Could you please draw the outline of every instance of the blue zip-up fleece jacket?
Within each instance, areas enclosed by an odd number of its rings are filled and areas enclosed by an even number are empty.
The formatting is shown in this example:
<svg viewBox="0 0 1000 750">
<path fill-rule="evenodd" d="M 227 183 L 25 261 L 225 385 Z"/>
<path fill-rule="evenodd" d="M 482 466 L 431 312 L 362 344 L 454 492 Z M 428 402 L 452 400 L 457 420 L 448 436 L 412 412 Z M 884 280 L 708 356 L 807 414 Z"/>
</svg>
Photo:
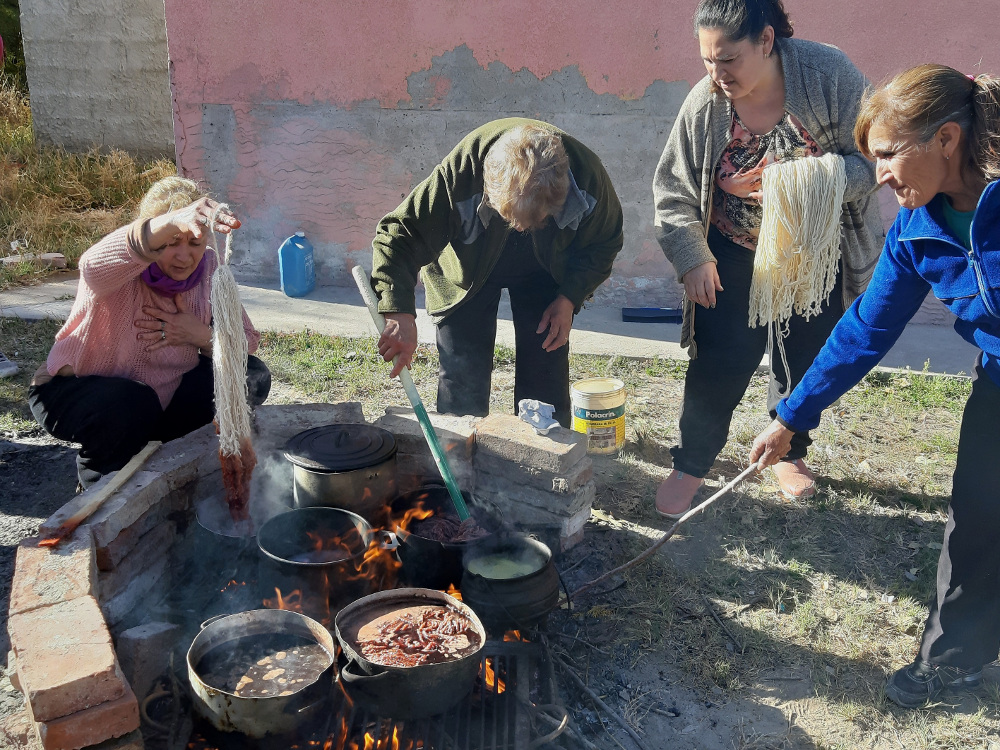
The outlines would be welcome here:
<svg viewBox="0 0 1000 750">
<path fill-rule="evenodd" d="M 938 194 L 928 205 L 915 210 L 901 209 L 890 231 L 868 287 L 844 315 L 798 386 L 777 407 L 778 420 L 791 429 L 802 432 L 817 427 L 822 411 L 862 379 L 892 347 L 930 289 L 957 317 L 954 328 L 964 339 L 983 350 L 983 366 L 990 379 L 1000 387 L 1000 180 L 990 183 L 981 195 L 971 227 L 972 251 L 968 251 L 947 226 L 943 212 L 944 195 Z"/>
</svg>

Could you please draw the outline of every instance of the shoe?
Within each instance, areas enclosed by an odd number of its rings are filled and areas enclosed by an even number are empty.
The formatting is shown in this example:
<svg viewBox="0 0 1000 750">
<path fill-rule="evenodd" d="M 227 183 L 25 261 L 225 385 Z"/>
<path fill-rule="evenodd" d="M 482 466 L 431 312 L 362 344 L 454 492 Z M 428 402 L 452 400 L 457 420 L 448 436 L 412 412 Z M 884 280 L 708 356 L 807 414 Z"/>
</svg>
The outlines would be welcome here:
<svg viewBox="0 0 1000 750">
<path fill-rule="evenodd" d="M 947 689 L 960 691 L 974 689 L 982 683 L 982 668 L 971 670 L 963 670 L 953 667 L 932 664 L 919 658 L 915 662 L 895 672 L 889 679 L 885 688 L 886 695 L 891 701 L 904 708 L 916 708 L 926 705 Z"/>
<path fill-rule="evenodd" d="M 6 378 L 15 375 L 19 370 L 18 365 L 9 359 L 0 351 L 0 378 Z"/>
<path fill-rule="evenodd" d="M 810 497 L 816 493 L 816 484 L 815 477 L 801 458 L 793 461 L 780 461 L 772 467 L 782 493 L 790 499 L 800 499 Z"/>
<path fill-rule="evenodd" d="M 694 498 L 703 484 L 703 479 L 677 470 L 672 470 L 668 476 L 657 488 L 656 498 L 654 509 L 660 516 L 672 520 L 678 520 L 690 509 Z"/>
</svg>

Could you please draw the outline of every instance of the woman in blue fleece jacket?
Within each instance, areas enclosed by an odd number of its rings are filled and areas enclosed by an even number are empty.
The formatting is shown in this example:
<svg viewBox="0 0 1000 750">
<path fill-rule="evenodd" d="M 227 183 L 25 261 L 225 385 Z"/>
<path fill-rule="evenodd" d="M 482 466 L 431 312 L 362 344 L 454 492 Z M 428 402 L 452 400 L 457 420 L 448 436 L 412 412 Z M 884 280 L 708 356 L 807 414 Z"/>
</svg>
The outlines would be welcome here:
<svg viewBox="0 0 1000 750">
<path fill-rule="evenodd" d="M 903 707 L 922 706 L 947 688 L 966 689 L 979 685 L 983 666 L 995 660 L 1000 650 L 1000 273 L 1000 78 L 982 75 L 973 78 L 941 65 L 925 65 L 906 71 L 865 98 L 854 130 L 860 151 L 876 161 L 876 180 L 894 190 L 901 207 L 868 287 L 839 322 L 800 384 L 777 407 L 777 419 L 756 439 L 749 458 L 763 466 L 775 463 L 787 452 L 793 433 L 817 427 L 822 411 L 863 378 L 892 347 L 930 289 L 957 317 L 955 331 L 980 348 L 971 395 L 964 410 L 951 501 L 937 576 L 937 596 L 928 618 L 916 661 L 892 674 L 886 686 L 886 696 Z"/>
</svg>

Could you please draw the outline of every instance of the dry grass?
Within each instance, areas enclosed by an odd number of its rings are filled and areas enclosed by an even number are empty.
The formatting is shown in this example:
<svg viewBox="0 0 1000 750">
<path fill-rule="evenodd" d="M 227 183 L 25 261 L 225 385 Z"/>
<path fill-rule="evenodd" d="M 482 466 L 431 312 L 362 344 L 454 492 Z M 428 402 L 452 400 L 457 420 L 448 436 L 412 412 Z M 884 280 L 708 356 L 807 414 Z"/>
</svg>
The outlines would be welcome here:
<svg viewBox="0 0 1000 750">
<path fill-rule="evenodd" d="M 30 253 L 58 252 L 64 254 L 72 268 L 83 252 L 98 239 L 131 219 L 143 194 L 154 181 L 175 172 L 174 163 L 164 160 L 142 164 L 123 151 L 102 153 L 95 149 L 83 154 L 72 154 L 58 148 L 38 146 L 33 136 L 29 102 L 23 93 L 6 77 L 0 76 L 0 256 L 11 255 L 10 243 L 21 239 Z M 0 268 L 0 288 L 44 277 L 45 271 L 32 262 Z"/>
<path fill-rule="evenodd" d="M 821 477 L 818 495 L 802 502 L 781 501 L 770 474 L 750 481 L 692 521 L 651 561 L 627 572 L 616 589 L 610 586 L 578 602 L 553 622 L 585 656 L 594 686 L 642 733 L 669 704 L 671 692 L 662 676 L 713 701 L 744 701 L 790 712 L 789 690 L 805 696 L 785 731 L 760 733 L 749 725 L 734 729 L 730 742 L 739 748 L 987 748 L 1000 731 L 1000 688 L 992 682 L 976 695 L 918 711 L 904 711 L 887 704 L 880 691 L 887 673 L 912 659 L 933 588 L 962 405 L 969 390 L 968 380 L 874 374 L 823 418 L 809 460 Z M 568 577 L 570 589 L 637 555 L 665 528 L 650 508 L 655 486 L 670 465 L 668 449 L 675 439 L 685 363 L 573 356 L 571 376 L 615 375 L 628 383 L 627 444 L 619 456 L 597 457 L 598 499 L 586 543 L 569 554 L 564 566 L 582 562 Z M 275 401 L 361 400 L 369 418 L 379 415 L 386 405 L 406 403 L 400 387 L 385 385 L 386 368 L 375 356 L 373 339 L 343 339 L 306 333 L 265 335 L 260 354 L 275 372 Z M 57 324 L 0 320 L 0 335 L 27 372 L 0 384 L 0 435 L 33 430 L 23 402 L 28 372 L 44 358 Z M 757 377 L 734 419 L 731 440 L 710 477 L 713 487 L 739 471 L 754 434 L 765 425 L 765 378 Z M 511 409 L 512 352 L 499 349 L 492 408 Z M 414 375 L 423 397 L 433 404 L 436 364 L 434 350 L 422 350 Z M 643 681 L 652 664 L 662 677 Z M 728 635 L 712 616 L 709 607 L 725 625 Z"/>
</svg>

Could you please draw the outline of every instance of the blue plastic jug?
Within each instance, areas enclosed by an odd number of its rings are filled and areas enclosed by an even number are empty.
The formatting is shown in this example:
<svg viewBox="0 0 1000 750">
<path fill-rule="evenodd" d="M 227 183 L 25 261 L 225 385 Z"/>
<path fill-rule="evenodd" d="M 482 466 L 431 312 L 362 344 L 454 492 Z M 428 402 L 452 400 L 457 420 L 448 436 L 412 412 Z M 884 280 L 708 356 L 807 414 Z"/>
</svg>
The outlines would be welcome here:
<svg viewBox="0 0 1000 750">
<path fill-rule="evenodd" d="M 313 247 L 305 236 L 303 232 L 299 231 L 284 241 L 279 250 L 279 266 L 281 289 L 288 297 L 301 297 L 311 292 L 315 287 L 315 271 Z"/>
</svg>

